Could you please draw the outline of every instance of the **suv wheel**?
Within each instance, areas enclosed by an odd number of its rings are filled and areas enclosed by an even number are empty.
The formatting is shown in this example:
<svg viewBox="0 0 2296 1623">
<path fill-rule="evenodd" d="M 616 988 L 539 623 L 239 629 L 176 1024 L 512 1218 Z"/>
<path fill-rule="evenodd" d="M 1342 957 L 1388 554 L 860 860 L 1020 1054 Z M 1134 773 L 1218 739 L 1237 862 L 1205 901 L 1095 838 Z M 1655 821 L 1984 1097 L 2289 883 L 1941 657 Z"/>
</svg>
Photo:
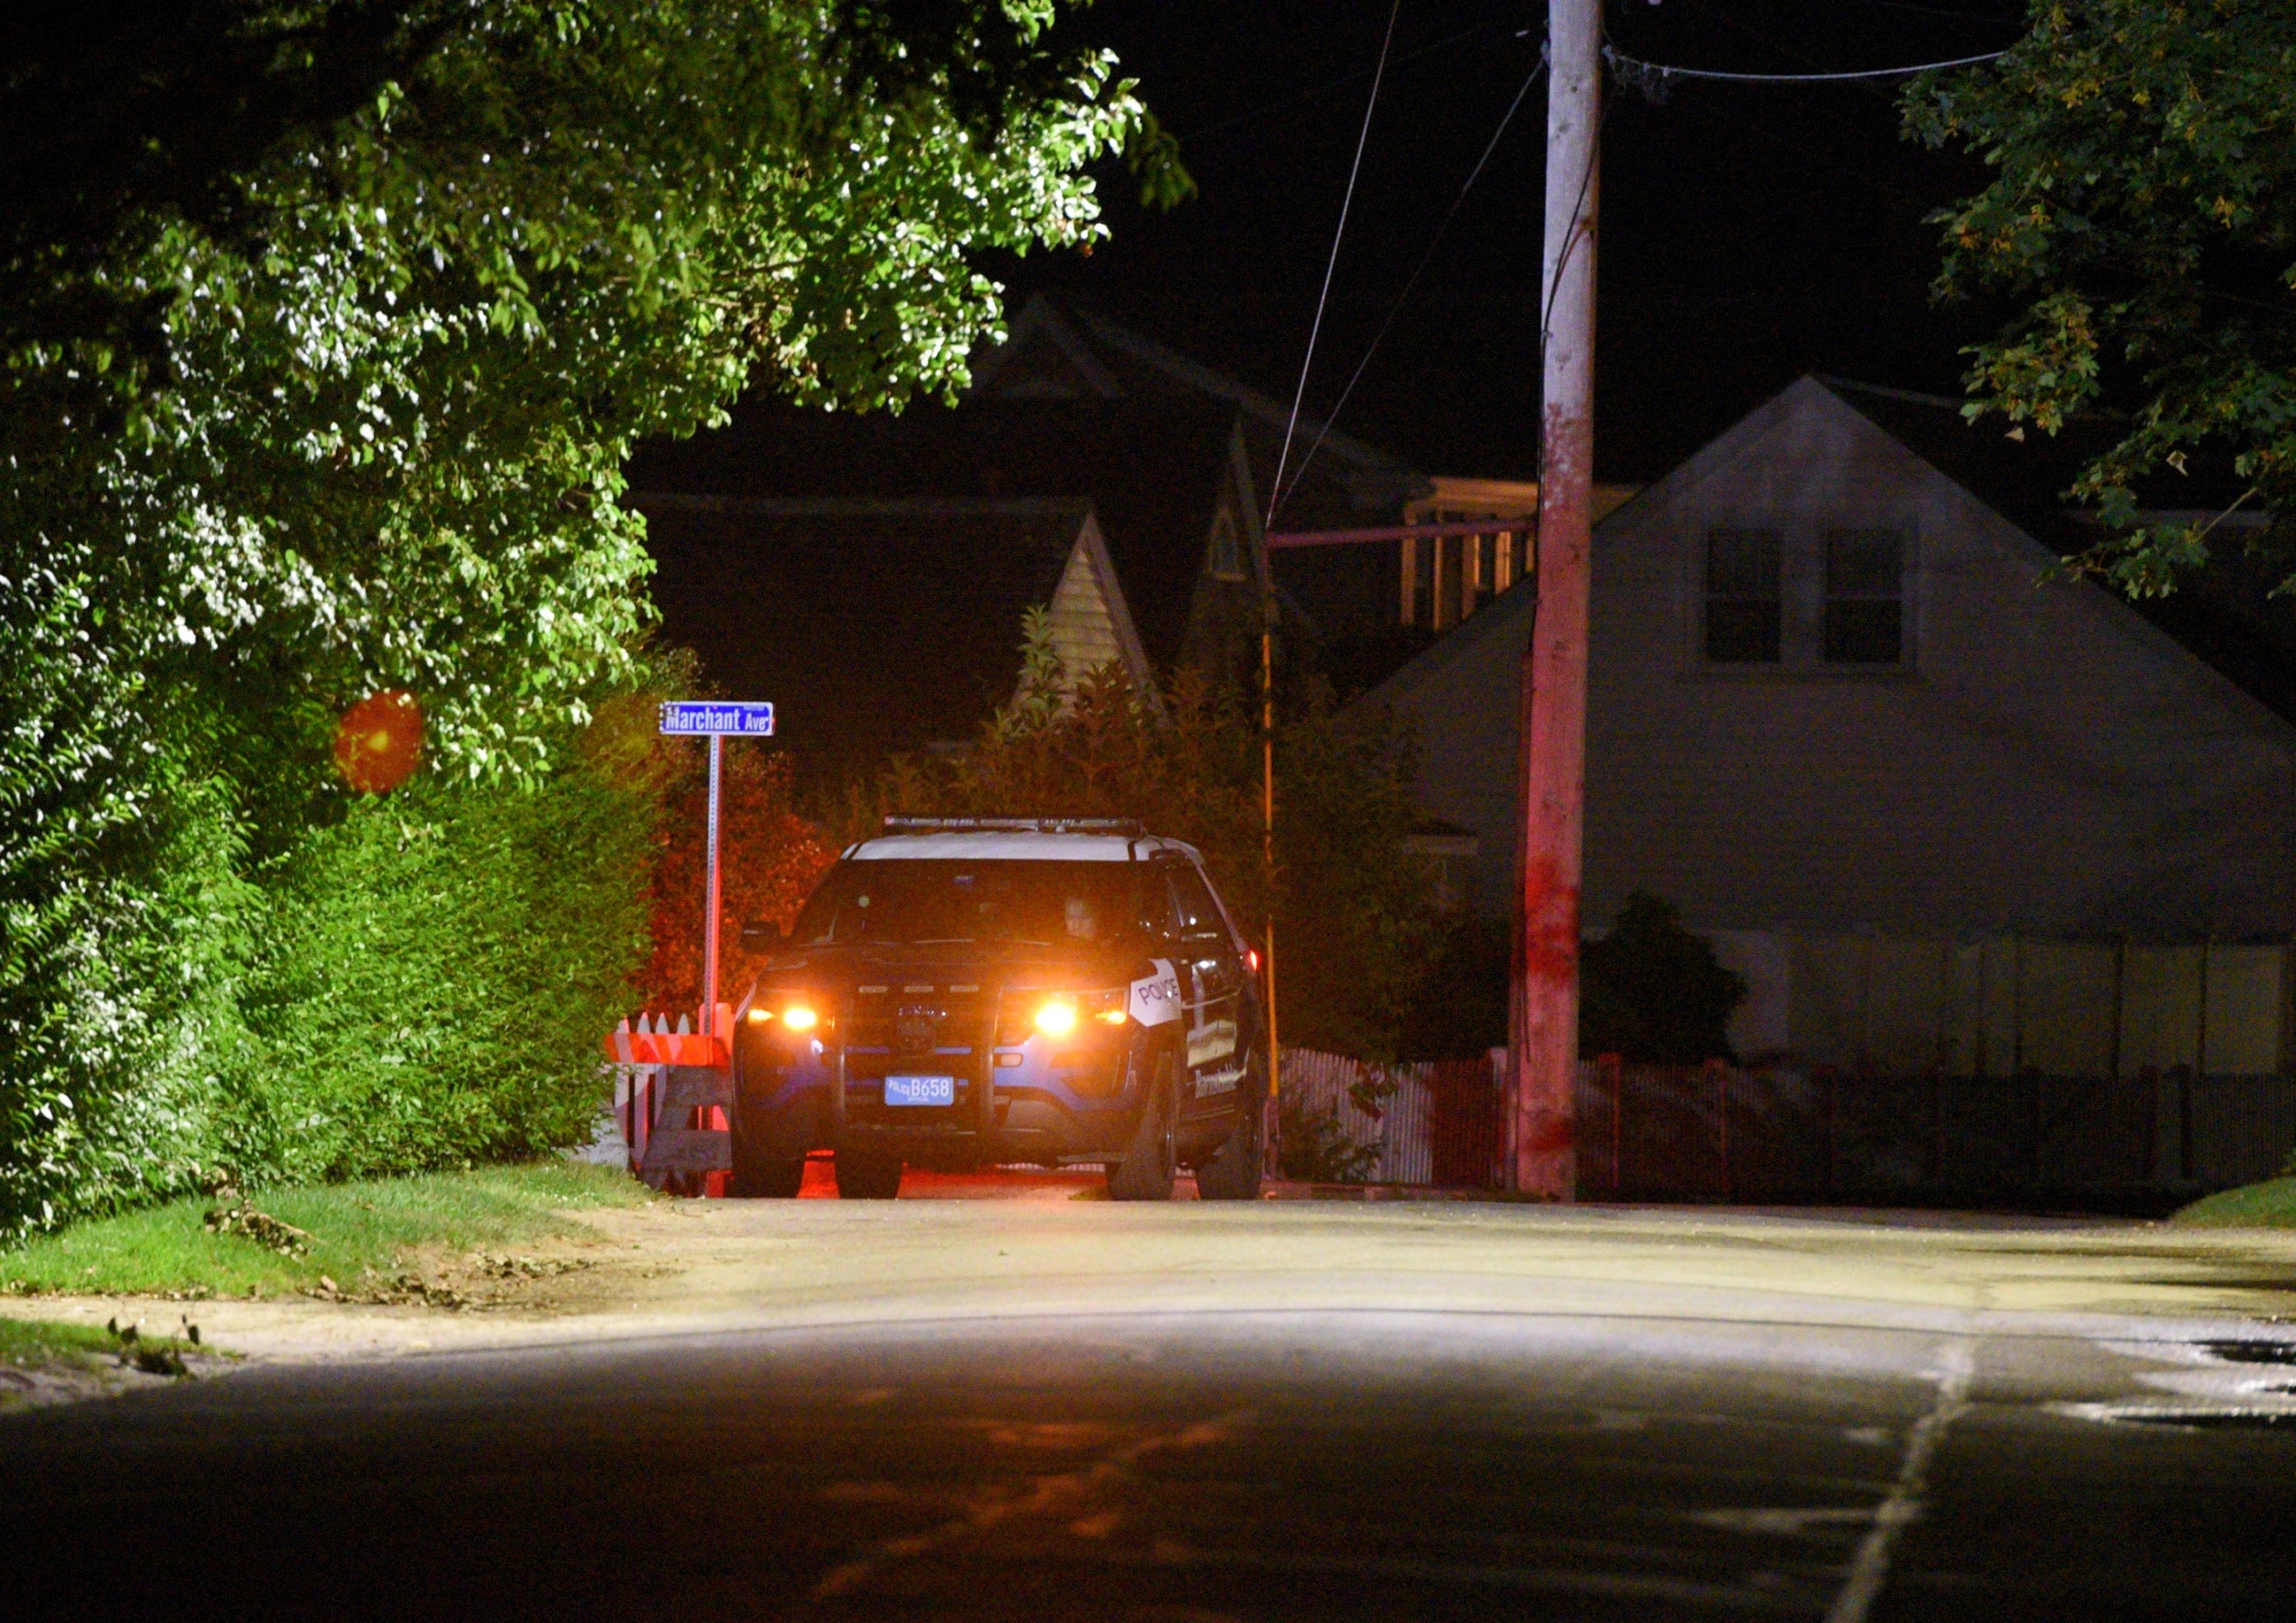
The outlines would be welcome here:
<svg viewBox="0 0 2296 1623">
<path fill-rule="evenodd" d="M 1108 1187 L 1110 1199 L 1118 1200 L 1168 1200 L 1172 1197 L 1176 1171 L 1171 1054 L 1161 1056 L 1136 1128 L 1122 1160 L 1108 1168 Z"/>
<path fill-rule="evenodd" d="M 905 1166 L 900 1159 L 879 1154 L 839 1147 L 835 1154 L 835 1174 L 840 1199 L 889 1200 L 897 1197 Z"/>
<path fill-rule="evenodd" d="M 1255 1076 L 1247 1075 L 1233 1126 L 1211 1157 L 1199 1167 L 1196 1175 L 1199 1197 L 1207 1200 L 1256 1200 L 1261 1194 L 1264 1146 L 1262 1096 Z"/>
<path fill-rule="evenodd" d="M 743 1132 L 737 1107 L 731 1130 L 732 1167 L 727 1192 L 737 1198 L 793 1198 L 798 1194 L 804 1180 L 805 1158 L 762 1155 Z"/>
</svg>

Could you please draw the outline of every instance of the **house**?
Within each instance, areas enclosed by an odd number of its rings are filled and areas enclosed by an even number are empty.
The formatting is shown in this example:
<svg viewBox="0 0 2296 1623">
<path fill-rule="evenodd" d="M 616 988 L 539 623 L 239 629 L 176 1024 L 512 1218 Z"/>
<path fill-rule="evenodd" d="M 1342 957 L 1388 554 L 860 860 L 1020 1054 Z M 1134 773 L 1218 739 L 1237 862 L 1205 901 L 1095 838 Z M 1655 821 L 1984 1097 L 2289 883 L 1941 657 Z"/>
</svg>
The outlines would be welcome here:
<svg viewBox="0 0 2296 1623">
<path fill-rule="evenodd" d="M 1107 624 L 1062 630 L 1073 673 L 1119 655 L 1142 682 L 1185 665 L 1255 685 L 1268 571 L 1262 524 L 1288 419 L 1278 403 L 1097 316 L 1035 299 L 1013 321 L 1007 343 L 975 356 L 972 388 L 954 406 L 923 401 L 898 414 L 825 412 L 758 399 L 740 405 L 724 429 L 645 445 L 629 468 L 630 503 L 647 516 L 667 636 L 696 649 L 718 686 L 776 699 L 804 769 L 841 771 L 885 753 L 961 741 L 1010 693 L 1024 607 L 1054 600 L 1056 623 L 1096 593 Z M 1323 524 L 1385 522 L 1425 483 L 1404 464 L 1311 421 L 1300 431 L 1324 440 L 1293 504 Z"/>
<path fill-rule="evenodd" d="M 2296 728 L 2267 702 L 2290 691 L 2273 633 L 2180 641 L 2113 594 L 2055 568 L 2081 534 L 2061 507 L 2063 447 L 2021 447 L 1964 424 L 1955 401 L 1805 377 L 1599 524 L 1593 551 L 1582 919 L 1601 929 L 1636 889 L 1659 894 L 1702 930 L 1946 939 L 2252 941 L 2296 930 Z M 1480 836 L 1471 887 L 1478 911 L 1502 916 L 1510 907 L 1516 830 L 1516 703 L 1534 595 L 1519 580 L 1365 697 L 1416 720 L 1423 810 Z"/>
<path fill-rule="evenodd" d="M 892 753 L 949 750 L 971 741 L 984 719 L 1012 695 L 1021 671 L 1021 620 L 1030 607 L 1048 607 L 1053 644 L 1073 673 L 1116 662 L 1144 683 L 1151 665 L 1091 502 L 1074 499 L 782 498 L 653 491 L 640 498 L 656 545 L 679 560 L 656 584 L 664 619 L 703 649 L 710 674 L 729 693 L 773 699 L 782 744 L 816 776 L 865 775 Z"/>
</svg>

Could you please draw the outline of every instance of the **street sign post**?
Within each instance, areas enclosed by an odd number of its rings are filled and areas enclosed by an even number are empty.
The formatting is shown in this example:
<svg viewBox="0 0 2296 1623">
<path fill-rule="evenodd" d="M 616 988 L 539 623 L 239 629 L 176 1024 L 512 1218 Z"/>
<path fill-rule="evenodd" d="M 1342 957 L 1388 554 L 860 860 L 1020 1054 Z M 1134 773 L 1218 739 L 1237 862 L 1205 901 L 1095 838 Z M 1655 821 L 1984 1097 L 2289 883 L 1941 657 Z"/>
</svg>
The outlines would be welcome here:
<svg viewBox="0 0 2296 1623">
<path fill-rule="evenodd" d="M 669 702 L 660 706 L 659 732 L 667 736 L 708 737 L 710 749 L 707 810 L 706 905 L 703 998 L 701 1027 L 703 1033 L 730 1040 L 731 1033 L 717 1031 L 721 897 L 720 856 L 720 814 L 723 741 L 726 737 L 772 737 L 775 732 L 775 709 L 771 702 Z"/>
</svg>

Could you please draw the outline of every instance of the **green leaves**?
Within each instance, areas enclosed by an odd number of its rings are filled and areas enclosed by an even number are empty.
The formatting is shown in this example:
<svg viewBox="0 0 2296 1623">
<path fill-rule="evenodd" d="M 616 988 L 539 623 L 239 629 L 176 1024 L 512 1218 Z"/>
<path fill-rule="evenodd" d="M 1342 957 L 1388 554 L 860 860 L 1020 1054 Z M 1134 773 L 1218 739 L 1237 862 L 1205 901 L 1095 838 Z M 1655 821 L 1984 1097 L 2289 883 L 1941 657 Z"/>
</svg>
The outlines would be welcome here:
<svg viewBox="0 0 2296 1623">
<path fill-rule="evenodd" d="M 1387 716 L 1334 711 L 1320 687 L 1286 708 L 1276 733 L 1276 872 L 1265 862 L 1261 738 L 1256 708 L 1242 692 L 1185 667 L 1154 695 L 1141 691 L 1118 664 L 1082 673 L 1065 671 L 1052 644 L 1049 621 L 1040 610 L 1026 616 L 1019 689 L 965 754 L 896 761 L 870 796 L 857 796 L 845 837 L 872 833 L 879 814 L 1128 816 L 1199 848 L 1240 927 L 1256 939 L 1275 912 L 1286 1039 L 1378 1061 L 1393 1060 L 1436 941 L 1434 873 L 1405 848 L 1415 817 L 1410 796 L 1414 760 L 1407 739 Z"/>
<path fill-rule="evenodd" d="M 100 7 L 82 23 L 0 22 L 6 127 L 43 157 L 11 181 L 28 205 L 0 220 L 0 1224 L 91 1178 L 100 1135 L 72 1111 L 129 1110 L 219 1043 L 156 991 L 174 965 L 208 964 L 228 1004 L 237 974 L 175 929 L 167 904 L 198 851 L 231 851 L 227 874 L 264 873 L 348 816 L 324 747 L 333 716 L 377 689 L 410 689 L 426 707 L 434 783 L 547 785 L 591 694 L 629 681 L 652 624 L 642 519 L 622 506 L 622 465 L 636 440 L 712 423 L 748 386 L 839 409 L 886 408 L 962 386 L 969 351 L 998 326 L 998 290 L 966 264 L 974 249 L 1075 245 L 1102 231 L 1086 164 L 1131 141 L 1143 114 L 1107 54 L 1067 45 L 1052 0 L 322 0 L 285 12 L 244 0 L 192 0 L 141 45 Z M 343 1022 L 399 1018 L 395 982 L 344 970 Z M 231 949 L 263 958 L 282 921 L 255 907 Z M 450 1010 L 407 1040 L 438 1054 Z M 196 825 L 212 837 L 188 845 L 160 833 Z"/>
<path fill-rule="evenodd" d="M 2117 410 L 2127 426 L 2116 445 L 2087 467 L 2070 494 L 2097 507 L 2109 532 L 2078 563 L 2137 595 L 2172 591 L 2178 574 L 2207 561 L 2209 524 L 2141 525 L 2143 506 L 2192 506 L 2190 500 L 2141 499 L 2138 486 L 2184 473 L 2190 452 L 2228 451 L 2253 500 L 2278 519 L 2272 546 L 2290 557 L 2285 518 L 2296 510 L 2296 11 L 2277 0 L 2036 0 L 2028 38 L 1993 64 L 1914 81 L 1903 103 L 1910 135 L 1978 154 L 1996 173 L 1983 192 L 1935 215 L 1946 254 L 1936 290 L 1941 299 L 2007 294 L 2025 306 L 1998 338 L 1971 351 L 1969 416 L 2057 433 L 2077 411 Z"/>
</svg>

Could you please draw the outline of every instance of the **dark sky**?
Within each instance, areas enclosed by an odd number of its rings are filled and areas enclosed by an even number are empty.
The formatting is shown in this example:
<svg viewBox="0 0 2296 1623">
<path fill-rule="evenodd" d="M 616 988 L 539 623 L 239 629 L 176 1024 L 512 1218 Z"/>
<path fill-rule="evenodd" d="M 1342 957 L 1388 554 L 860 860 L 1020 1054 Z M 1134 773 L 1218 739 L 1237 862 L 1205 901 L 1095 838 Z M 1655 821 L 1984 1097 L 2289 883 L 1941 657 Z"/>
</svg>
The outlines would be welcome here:
<svg viewBox="0 0 2296 1623">
<path fill-rule="evenodd" d="M 1597 462 L 1602 479 L 1648 480 L 1799 372 L 1816 370 L 1905 387 L 1953 392 L 1975 317 L 1936 310 L 1926 294 L 1939 258 L 1927 211 L 1975 187 L 1982 171 L 1901 139 L 1894 87 L 1677 85 L 1662 106 L 1612 85 L 1602 169 Z M 1114 47 L 1181 148 L 1202 195 L 1169 214 L 1143 212 L 1120 169 L 1107 176 L 1113 241 L 1093 253 L 991 265 L 1019 297 L 1039 287 L 1066 293 L 1288 400 L 1295 383 L 1389 6 L 1386 0 L 1099 0 L 1080 26 Z M 1434 473 L 1522 478 L 1531 470 L 1536 411 L 1535 334 L 1545 104 L 1534 87 L 1339 422 Z M 1404 0 L 1309 392 L 1311 411 L 1331 407 L 1538 55 L 1545 6 L 1493 0 Z M 1966 56 L 2011 42 L 2022 6 L 2003 0 L 1606 0 L 1606 26 L 1619 49 L 1647 60 L 1740 71 L 1795 73 L 1875 67 Z"/>
</svg>

